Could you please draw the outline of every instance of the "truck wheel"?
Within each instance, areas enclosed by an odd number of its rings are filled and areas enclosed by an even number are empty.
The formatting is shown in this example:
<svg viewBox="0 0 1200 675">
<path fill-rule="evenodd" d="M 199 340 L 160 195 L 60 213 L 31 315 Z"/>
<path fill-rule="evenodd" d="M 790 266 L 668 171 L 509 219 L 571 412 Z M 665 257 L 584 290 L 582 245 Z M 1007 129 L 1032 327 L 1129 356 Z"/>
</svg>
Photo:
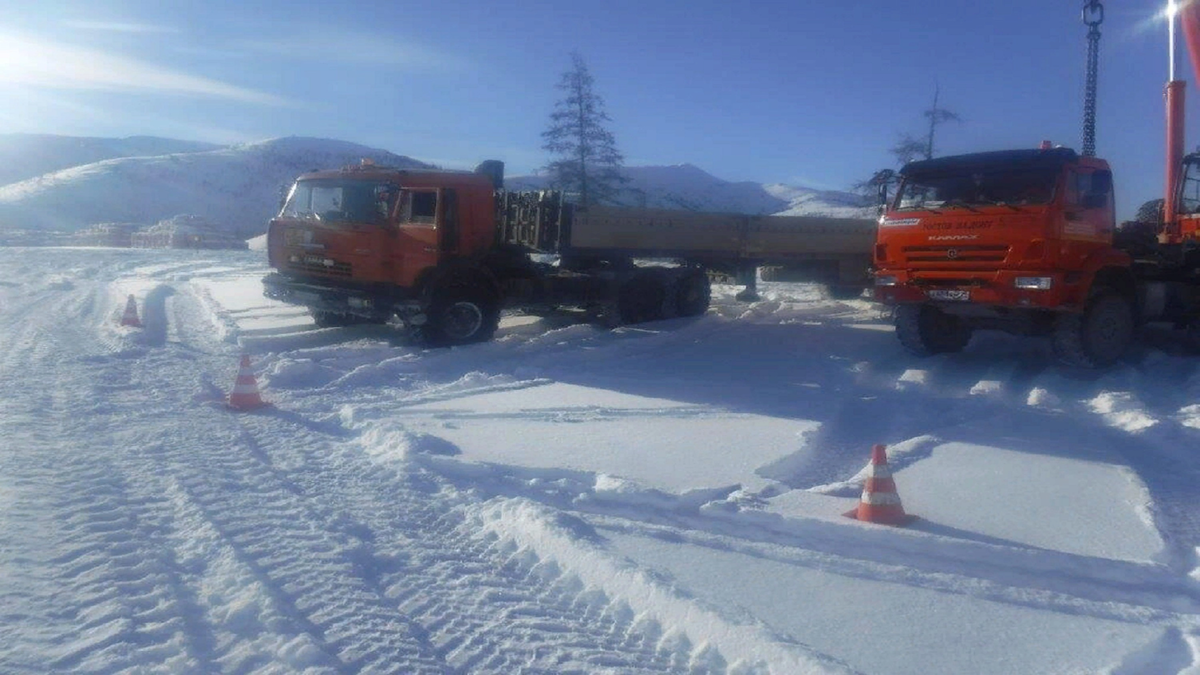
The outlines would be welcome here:
<svg viewBox="0 0 1200 675">
<path fill-rule="evenodd" d="M 1094 296 L 1089 302 L 1083 313 L 1062 314 L 1056 319 L 1052 339 L 1053 350 L 1058 360 L 1065 365 L 1087 368 L 1096 368 L 1110 365 L 1123 356 L 1133 342 L 1135 327 L 1134 309 L 1129 299 L 1117 292 L 1107 291 Z"/>
<path fill-rule="evenodd" d="M 711 300 L 711 286 L 707 276 L 703 271 L 695 270 L 687 273 L 679 279 L 676 285 L 675 296 L 676 311 L 678 316 L 685 317 L 698 316 L 707 313 Z"/>
<path fill-rule="evenodd" d="M 437 295 L 426 311 L 426 322 L 421 328 L 421 338 L 429 346 L 452 346 L 486 341 L 492 338 L 499 325 L 499 304 L 490 294 L 481 289 L 466 288 L 462 289 L 449 289 Z"/>
<path fill-rule="evenodd" d="M 620 289 L 618 299 L 618 313 L 622 324 L 633 324 L 657 320 L 664 317 L 664 307 L 667 297 L 667 286 L 659 275 L 648 273 L 643 273 L 635 276 L 626 282 Z"/>
<path fill-rule="evenodd" d="M 968 343 L 972 335 L 971 327 L 961 318 L 946 313 L 931 305 L 925 304 L 904 304 L 898 306 L 895 313 L 895 323 L 896 335 L 907 351 L 918 356 L 924 356 L 961 351 Z"/>
</svg>

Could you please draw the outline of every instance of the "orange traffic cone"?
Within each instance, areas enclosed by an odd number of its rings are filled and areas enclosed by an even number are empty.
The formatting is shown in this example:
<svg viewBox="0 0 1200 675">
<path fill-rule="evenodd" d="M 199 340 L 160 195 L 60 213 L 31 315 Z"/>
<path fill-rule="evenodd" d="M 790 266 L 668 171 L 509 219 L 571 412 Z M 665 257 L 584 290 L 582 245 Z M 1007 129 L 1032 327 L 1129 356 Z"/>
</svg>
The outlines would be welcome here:
<svg viewBox="0 0 1200 675">
<path fill-rule="evenodd" d="M 142 323 L 139 319 L 135 300 L 132 294 L 128 296 L 127 303 L 122 317 L 120 323 L 123 326 L 142 327 Z"/>
<path fill-rule="evenodd" d="M 256 380 L 251 367 L 249 356 L 242 354 L 239 371 L 233 388 L 228 396 L 227 404 L 231 409 L 246 411 L 269 405 L 261 399 Z"/>
<path fill-rule="evenodd" d="M 870 468 L 859 503 L 857 508 L 844 514 L 849 517 L 868 522 L 891 525 L 905 525 L 915 517 L 905 514 L 886 456 L 886 446 L 879 444 L 873 446 Z"/>
</svg>

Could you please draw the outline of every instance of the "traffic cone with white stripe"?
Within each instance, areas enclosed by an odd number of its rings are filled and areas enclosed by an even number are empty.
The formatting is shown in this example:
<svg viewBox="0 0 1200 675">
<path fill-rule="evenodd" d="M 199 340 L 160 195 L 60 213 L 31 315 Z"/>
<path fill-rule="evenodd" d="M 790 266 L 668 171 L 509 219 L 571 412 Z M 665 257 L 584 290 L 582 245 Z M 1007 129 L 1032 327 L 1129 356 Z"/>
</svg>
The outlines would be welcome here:
<svg viewBox="0 0 1200 675">
<path fill-rule="evenodd" d="M 132 294 L 128 296 L 126 307 L 120 322 L 121 326 L 142 327 L 142 324 L 138 316 L 135 298 Z"/>
<path fill-rule="evenodd" d="M 253 410 L 270 404 L 263 401 L 260 395 L 256 380 L 247 354 L 242 354 L 238 375 L 233 388 L 228 396 L 227 404 L 230 408 L 241 411 Z"/>
<path fill-rule="evenodd" d="M 905 514 L 887 459 L 885 445 L 878 444 L 873 446 L 870 466 L 859 503 L 855 509 L 843 515 L 867 522 L 890 525 L 905 525 L 915 517 Z"/>
</svg>

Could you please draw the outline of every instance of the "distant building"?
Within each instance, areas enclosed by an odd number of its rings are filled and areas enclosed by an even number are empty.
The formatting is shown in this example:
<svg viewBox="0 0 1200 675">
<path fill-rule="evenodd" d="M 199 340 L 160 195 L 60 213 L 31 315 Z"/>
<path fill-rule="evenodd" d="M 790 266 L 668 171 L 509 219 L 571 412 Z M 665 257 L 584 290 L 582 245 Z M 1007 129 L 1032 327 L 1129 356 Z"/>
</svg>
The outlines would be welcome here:
<svg viewBox="0 0 1200 675">
<path fill-rule="evenodd" d="M 71 236 L 71 244 L 85 246 L 126 247 L 132 246 L 132 235 L 141 226 L 133 223 L 100 223 L 89 228 L 78 232 Z"/>
<path fill-rule="evenodd" d="M 138 248 L 226 249 L 248 249 L 248 243 L 223 231 L 219 227 L 201 216 L 182 214 L 159 222 L 144 230 L 131 234 L 131 246 Z"/>
</svg>

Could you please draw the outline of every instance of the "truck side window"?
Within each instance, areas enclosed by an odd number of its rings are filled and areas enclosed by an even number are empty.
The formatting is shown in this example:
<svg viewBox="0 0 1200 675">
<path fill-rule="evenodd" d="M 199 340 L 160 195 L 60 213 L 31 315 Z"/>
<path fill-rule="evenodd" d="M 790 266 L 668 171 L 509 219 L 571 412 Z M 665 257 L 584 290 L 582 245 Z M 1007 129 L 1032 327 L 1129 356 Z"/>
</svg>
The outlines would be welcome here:
<svg viewBox="0 0 1200 675">
<path fill-rule="evenodd" d="M 1179 209 L 1180 213 L 1189 214 L 1200 213 L 1200 164 L 1192 163 L 1185 163 L 1186 171 L 1182 181 Z"/>
<path fill-rule="evenodd" d="M 1110 202 L 1112 184 L 1111 173 L 1104 171 L 1077 171 L 1071 173 L 1068 179 L 1067 200 L 1067 205 L 1087 209 L 1106 208 Z"/>
<path fill-rule="evenodd" d="M 401 194 L 399 219 L 401 223 L 421 224 L 435 226 L 436 222 L 437 202 L 437 190 L 404 190 Z"/>
</svg>

